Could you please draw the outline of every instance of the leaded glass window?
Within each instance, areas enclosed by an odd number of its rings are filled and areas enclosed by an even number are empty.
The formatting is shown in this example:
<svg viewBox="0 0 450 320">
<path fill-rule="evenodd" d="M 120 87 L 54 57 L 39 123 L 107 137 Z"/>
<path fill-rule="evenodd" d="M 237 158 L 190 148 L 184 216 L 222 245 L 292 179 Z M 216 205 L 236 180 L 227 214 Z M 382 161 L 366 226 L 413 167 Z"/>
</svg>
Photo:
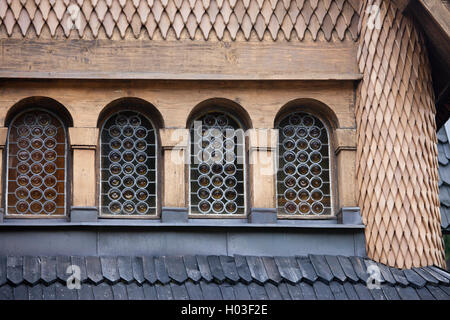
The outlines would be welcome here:
<svg viewBox="0 0 450 320">
<path fill-rule="evenodd" d="M 297 112 L 284 117 L 279 123 L 279 169 L 277 175 L 277 193 L 278 211 L 279 215 L 298 216 L 324 216 L 332 214 L 332 202 L 330 172 L 330 159 L 328 130 L 321 120 L 309 114 Z"/>
<path fill-rule="evenodd" d="M 66 129 L 59 118 L 47 111 L 35 109 L 18 115 L 11 123 L 8 134 L 7 165 L 7 195 L 6 199 L 7 215 L 18 216 L 32 216 L 36 217 L 49 216 L 64 216 L 66 212 L 66 180 L 67 158 L 67 146 Z"/>
<path fill-rule="evenodd" d="M 190 176 L 190 213 L 195 215 L 212 216 L 216 215 L 233 216 L 245 214 L 245 177 L 244 134 L 241 126 L 237 120 L 227 114 L 219 112 L 212 112 L 200 117 L 192 124 L 190 132 L 191 143 Z"/>
<path fill-rule="evenodd" d="M 124 216 L 148 216 L 157 214 L 157 161 L 156 150 L 157 146 L 155 129 L 149 119 L 139 113 L 132 111 L 123 111 L 113 115 L 106 120 L 101 131 L 100 169 L 100 193 L 101 215 L 117 217 Z"/>
</svg>

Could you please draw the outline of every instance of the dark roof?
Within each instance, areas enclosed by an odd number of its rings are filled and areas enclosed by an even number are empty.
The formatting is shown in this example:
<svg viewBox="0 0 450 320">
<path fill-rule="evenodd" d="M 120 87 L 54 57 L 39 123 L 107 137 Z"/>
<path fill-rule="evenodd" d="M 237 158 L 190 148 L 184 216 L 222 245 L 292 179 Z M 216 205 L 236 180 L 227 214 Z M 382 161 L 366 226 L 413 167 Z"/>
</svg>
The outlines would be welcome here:
<svg viewBox="0 0 450 320">
<path fill-rule="evenodd" d="M 437 133 L 438 145 L 438 151 L 439 173 L 439 191 L 441 218 L 441 224 L 444 231 L 450 232 L 450 143 L 447 131 L 446 130 L 447 125 L 443 125 Z"/>
<path fill-rule="evenodd" d="M 441 299 L 450 300 L 450 273 L 433 266 L 403 270 L 388 267 L 360 257 L 310 255 L 293 257 L 227 256 L 90 257 L 61 256 L 53 257 L 26 257 L 18 256 L 0 257 L 0 299 L 148 299 L 207 299 L 211 300 L 256 299 L 365 299 Z M 67 267 L 72 264 L 80 266 L 81 274 L 81 290 L 71 290 L 66 287 Z M 366 271 L 370 264 L 377 264 L 381 273 L 381 289 L 368 289 L 366 282 L 369 276 Z"/>
</svg>

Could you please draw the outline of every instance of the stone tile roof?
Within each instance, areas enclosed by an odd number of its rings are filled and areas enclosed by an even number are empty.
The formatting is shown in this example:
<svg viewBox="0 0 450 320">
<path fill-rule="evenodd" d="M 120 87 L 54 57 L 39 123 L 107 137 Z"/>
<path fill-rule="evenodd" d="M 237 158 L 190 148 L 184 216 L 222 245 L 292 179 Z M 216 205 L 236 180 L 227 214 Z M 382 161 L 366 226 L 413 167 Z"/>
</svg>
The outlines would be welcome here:
<svg viewBox="0 0 450 320">
<path fill-rule="evenodd" d="M 124 38 L 128 34 L 137 38 L 143 36 L 147 38 L 174 38 L 179 39 L 184 31 L 187 38 L 195 39 L 196 35 L 205 39 L 211 37 L 221 40 L 225 37 L 235 40 L 239 33 L 247 40 L 254 36 L 261 40 L 266 36 L 275 40 L 283 34 L 284 39 L 303 40 L 307 32 L 314 41 L 323 36 L 328 42 L 333 38 L 338 41 L 346 39 L 356 40 L 358 35 L 359 11 L 360 2 L 356 0 L 321 1 L 313 0 L 143 0 L 57 0 L 0 0 L 0 36 L 7 37 L 11 36 L 32 38 L 37 37 L 50 37 L 109 38 Z M 71 29 L 75 24 L 76 28 Z"/>
<path fill-rule="evenodd" d="M 26 257 L 18 256 L 0 257 L 0 299 L 145 299 L 206 299 L 210 300 L 259 299 L 338 299 L 342 300 L 403 299 L 439 299 L 450 300 L 450 273 L 433 266 L 403 270 L 388 267 L 360 257 L 353 257 L 318 255 L 291 257 L 231 256 L 195 256 L 91 257 L 72 256 L 42 257 Z M 80 266 L 81 290 L 71 290 L 67 288 L 66 281 L 70 275 L 65 273 L 69 265 Z M 373 264 L 378 265 L 381 275 L 381 289 L 368 289 L 366 282 L 369 276 L 366 269 Z"/>
<path fill-rule="evenodd" d="M 449 138 L 444 125 L 437 133 L 438 145 L 439 176 L 439 193 L 441 217 L 441 226 L 445 232 L 450 232 L 450 143 Z"/>
</svg>

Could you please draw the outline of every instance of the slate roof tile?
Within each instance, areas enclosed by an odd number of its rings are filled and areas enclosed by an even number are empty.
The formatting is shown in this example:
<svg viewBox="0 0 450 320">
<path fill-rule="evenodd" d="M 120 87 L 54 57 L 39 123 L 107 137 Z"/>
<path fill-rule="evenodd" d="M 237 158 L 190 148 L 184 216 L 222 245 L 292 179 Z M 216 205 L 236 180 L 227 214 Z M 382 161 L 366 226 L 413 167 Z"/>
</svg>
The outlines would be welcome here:
<svg viewBox="0 0 450 320">
<path fill-rule="evenodd" d="M 222 283 L 224 284 L 219 285 L 219 287 L 221 291 L 222 296 L 224 300 L 235 300 L 234 290 L 233 289 L 231 285 L 227 283 Z"/>
<path fill-rule="evenodd" d="M 289 293 L 292 300 L 300 300 L 304 299 L 304 296 L 301 288 L 300 285 L 296 285 L 288 283 L 286 285 L 287 290 L 288 288 L 288 293 Z"/>
<path fill-rule="evenodd" d="M 373 300 L 372 296 L 369 291 L 369 290 L 366 285 L 359 283 L 357 283 L 353 285 L 353 286 L 360 300 Z"/>
<path fill-rule="evenodd" d="M 69 256 L 57 256 L 56 258 L 56 262 L 57 276 L 59 280 L 65 282 L 70 277 L 70 273 L 67 273 L 68 268 L 71 264 L 71 260 Z"/>
<path fill-rule="evenodd" d="M 143 268 L 143 261 L 142 257 L 133 257 L 132 260 L 133 277 L 138 283 L 142 284 L 145 280 Z"/>
<path fill-rule="evenodd" d="M 111 286 L 104 282 L 100 284 L 93 286 L 92 289 L 95 300 L 111 300 L 114 298 Z"/>
<path fill-rule="evenodd" d="M 12 282 L 12 283 L 17 285 L 21 283 L 23 280 L 23 257 L 16 257 L 8 256 L 7 259 L 7 265 L 6 269 L 7 275 L 7 279 Z"/>
<path fill-rule="evenodd" d="M 141 286 L 136 283 L 132 283 L 127 286 L 127 293 L 130 300 L 143 300 L 144 298 L 144 292 L 142 286 Z"/>
<path fill-rule="evenodd" d="M 251 300 L 251 297 L 249 292 L 247 286 L 241 283 L 237 283 L 233 288 L 235 295 L 237 300 Z"/>
<path fill-rule="evenodd" d="M 201 289 L 203 293 L 203 296 L 205 300 L 222 300 L 222 297 L 221 292 L 219 288 L 216 283 L 212 282 L 208 283 L 209 282 L 201 282 L 200 285 Z"/>
<path fill-rule="evenodd" d="M 95 284 L 100 284 L 98 283 L 102 282 L 104 277 L 102 273 L 102 269 L 100 259 L 101 258 L 92 256 L 90 257 L 86 257 L 86 267 L 88 278 L 89 279 Z"/>
<path fill-rule="evenodd" d="M 40 266 L 40 262 L 38 257 L 33 257 L 25 256 L 23 262 L 24 262 L 23 271 L 23 279 L 29 283 L 29 284 L 34 285 L 40 280 L 41 276 Z"/>
<path fill-rule="evenodd" d="M 334 300 L 334 297 L 331 290 L 329 285 L 326 284 L 321 281 L 318 281 L 313 284 L 313 286 L 318 300 Z"/>
<path fill-rule="evenodd" d="M 438 143 L 437 147 L 438 151 L 439 171 L 439 197 L 441 205 L 441 227 L 445 232 L 450 233 L 450 143 L 445 127 L 447 126 L 442 126 L 437 133 Z"/>
<path fill-rule="evenodd" d="M 264 284 L 269 278 L 266 271 L 262 260 L 261 257 L 249 256 L 246 257 L 246 258 L 249 269 L 252 277 L 256 282 L 260 284 Z"/>
<path fill-rule="evenodd" d="M 225 279 L 225 275 L 222 269 L 222 266 L 220 260 L 218 256 L 208 256 L 207 259 L 210 269 L 211 273 L 213 277 L 217 283 L 222 283 Z"/>
<path fill-rule="evenodd" d="M 233 258 L 228 256 L 223 256 L 223 255 L 219 257 L 221 264 L 225 277 L 229 282 L 233 283 L 238 282 L 240 278 Z"/>
<path fill-rule="evenodd" d="M 101 266 L 102 270 L 102 273 L 106 279 L 112 283 L 116 283 L 120 280 L 120 276 L 118 271 L 117 262 L 117 258 L 115 257 L 100 257 Z"/>
<path fill-rule="evenodd" d="M 294 284 L 298 283 L 302 278 L 302 272 L 299 270 L 298 265 L 295 258 L 293 257 L 275 257 L 275 261 L 281 276 L 286 280 L 291 283 Z"/>
<path fill-rule="evenodd" d="M 302 274 L 302 277 L 307 281 L 312 284 L 316 281 L 318 277 L 313 267 L 311 262 L 308 257 L 297 257 L 297 263 Z"/>
<path fill-rule="evenodd" d="M 343 285 L 343 287 L 349 300 L 358 300 L 359 298 L 351 282 L 345 282 Z"/>
<path fill-rule="evenodd" d="M 25 284 L 21 284 L 13 289 L 15 300 L 29 300 L 28 292 L 28 288 Z"/>
<path fill-rule="evenodd" d="M 56 295 L 56 299 L 59 300 L 77 300 L 78 298 L 77 291 L 72 289 L 70 289 L 65 285 L 58 282 L 56 282 L 55 285 Z"/>
<path fill-rule="evenodd" d="M 43 285 L 42 288 L 43 296 L 43 300 L 56 300 L 56 288 L 54 284 L 49 284 L 51 285 Z"/>
<path fill-rule="evenodd" d="M 43 299 L 43 295 L 42 286 L 38 285 L 34 285 L 36 286 L 29 287 L 28 294 L 29 292 L 29 300 L 41 300 Z M 78 299 L 78 294 L 77 297 Z M 1 296 L 0 299 L 1 301 Z"/>
<path fill-rule="evenodd" d="M 347 257 L 341 256 L 337 256 L 339 262 L 347 278 L 348 279 L 352 282 L 357 282 L 359 279 L 354 270 L 352 266 L 351 262 Z"/>
<path fill-rule="evenodd" d="M 264 286 L 266 292 L 269 299 L 270 300 L 283 300 L 283 298 L 279 290 L 278 291 L 278 286 L 275 285 L 269 282 L 267 282 Z"/>
<path fill-rule="evenodd" d="M 380 270 L 381 275 L 383 278 L 383 280 L 390 284 L 394 285 L 396 282 L 390 270 L 390 268 L 382 264 L 378 263 L 376 264 Z"/>
<path fill-rule="evenodd" d="M 377 288 L 369 290 L 370 293 L 374 299 L 375 300 L 386 300 L 386 297 L 384 295 L 382 290 L 380 289 L 375 289 Z"/>
<path fill-rule="evenodd" d="M 196 284 L 192 282 L 188 281 L 185 284 L 187 291 L 191 300 L 204 300 L 203 295 L 199 284 Z"/>
<path fill-rule="evenodd" d="M 162 285 L 157 283 L 155 286 L 157 296 L 158 300 L 172 300 L 174 299 L 171 291 L 170 285 Z"/>
<path fill-rule="evenodd" d="M 414 268 L 411 270 L 413 270 L 418 274 L 427 282 L 432 284 L 433 285 L 437 285 L 439 284 L 439 280 L 434 277 L 428 272 L 425 270 L 421 268 Z"/>
<path fill-rule="evenodd" d="M 397 286 L 396 288 L 402 300 L 420 300 L 420 298 L 415 290 L 411 287 L 407 287 Z"/>
<path fill-rule="evenodd" d="M 313 285 L 309 284 L 305 282 L 303 282 L 299 283 L 299 285 L 302 290 L 302 293 L 305 300 L 317 300 L 317 297 L 314 290 Z"/>
<path fill-rule="evenodd" d="M 117 260 L 119 274 L 121 279 L 126 282 L 129 283 L 134 279 L 133 275 L 132 262 L 131 257 L 127 257 L 120 256 Z"/>
<path fill-rule="evenodd" d="M 127 290 L 125 284 L 121 283 L 117 283 L 116 285 L 112 286 L 113 296 L 114 296 L 114 300 L 128 300 Z"/>
<path fill-rule="evenodd" d="M 94 298 L 93 290 L 92 289 L 92 285 L 88 283 L 85 284 L 84 283 L 78 291 L 78 296 L 79 300 L 93 300 Z"/>
<path fill-rule="evenodd" d="M 393 268 L 359 257 L 352 257 L 311 255 L 294 257 L 218 256 L 101 257 L 8 257 L 0 256 L 0 299 L 79 299 L 83 300 L 102 299 L 134 300 L 143 299 L 212 299 L 303 299 L 307 300 L 324 299 L 352 300 L 357 299 L 443 299 L 450 300 L 450 273 L 434 266 L 402 270 Z M 65 281 L 67 277 L 64 271 L 68 262 L 75 263 L 81 267 L 81 290 L 68 290 Z M 364 280 L 368 278 L 367 267 L 373 264 L 379 267 L 383 278 L 380 289 L 369 290 Z"/>
<path fill-rule="evenodd" d="M 195 282 L 200 280 L 202 277 L 201 273 L 198 267 L 197 261 L 195 256 L 194 256 L 188 255 L 190 256 L 184 256 L 183 259 L 186 269 L 187 274 L 190 279 Z"/>
<path fill-rule="evenodd" d="M 431 293 L 426 287 L 424 287 L 416 289 L 416 291 L 419 296 L 421 300 L 435 300 L 434 296 Z"/>
<path fill-rule="evenodd" d="M 56 269 L 56 257 L 41 257 L 41 279 L 47 283 L 50 284 L 56 281 L 56 274 L 57 276 Z"/>
<path fill-rule="evenodd" d="M 157 281 L 155 266 L 153 257 L 144 256 L 142 259 L 143 259 L 143 271 L 145 279 L 150 283 L 153 284 Z"/>
<path fill-rule="evenodd" d="M 71 261 L 72 265 L 78 266 L 80 269 L 80 281 L 84 282 L 87 278 L 87 273 L 86 269 L 85 258 L 80 256 L 71 256 Z"/>
<path fill-rule="evenodd" d="M 278 284 L 278 289 L 283 300 L 292 300 L 291 295 L 290 297 L 289 291 L 287 287 L 286 283 L 282 282 L 283 283 Z M 267 292 L 267 289 L 266 290 Z M 270 296 L 269 297 L 270 299 Z"/>
<path fill-rule="evenodd" d="M 157 296 L 155 286 L 145 283 L 143 284 L 144 296 L 146 300 L 157 300 Z"/>
<path fill-rule="evenodd" d="M 186 269 L 184 264 L 182 256 L 173 256 L 171 257 L 165 257 L 165 264 L 167 268 L 168 276 L 173 280 L 180 284 L 187 280 L 188 276 L 187 275 Z"/>
<path fill-rule="evenodd" d="M 386 285 L 382 286 L 381 285 L 381 290 L 382 290 L 385 296 L 388 300 L 399 300 L 401 299 L 397 291 L 394 286 Z"/>
<path fill-rule="evenodd" d="M 430 274 L 439 281 L 440 284 L 448 284 L 449 282 L 449 280 L 434 269 L 430 267 L 424 267 L 423 269 L 424 271 L 429 273 Z"/>
<path fill-rule="evenodd" d="M 239 276 L 240 276 L 242 281 L 245 283 L 250 283 L 252 280 L 252 276 L 249 268 L 246 261 L 245 257 L 238 255 L 237 255 L 234 257 Z"/>
<path fill-rule="evenodd" d="M 213 276 L 210 269 L 206 256 L 197 256 L 197 263 L 198 267 L 203 279 L 209 282 L 213 280 Z"/>
<path fill-rule="evenodd" d="M 268 297 L 266 292 L 263 286 L 262 286 L 258 283 L 252 282 L 252 283 L 248 285 L 248 289 L 253 300 L 268 300 Z"/>
<path fill-rule="evenodd" d="M 364 261 L 361 257 L 353 256 L 349 258 L 353 266 L 355 272 L 358 277 L 362 282 L 366 283 L 367 280 L 369 276 L 367 273 Z"/>
<path fill-rule="evenodd" d="M 189 300 L 189 296 L 185 287 L 184 284 L 171 283 L 170 285 L 171 285 L 172 292 L 175 300 Z"/>
<path fill-rule="evenodd" d="M 332 281 L 330 284 L 330 288 L 335 300 L 348 300 L 345 290 L 342 284 L 336 281 Z"/>
<path fill-rule="evenodd" d="M 334 256 L 326 255 L 325 258 L 335 279 L 336 279 L 342 283 L 346 280 L 347 277 L 346 276 L 336 256 Z"/>
<path fill-rule="evenodd" d="M 7 282 L 7 257 L 5 256 L 0 256 L 0 286 L 1 286 Z"/>
<path fill-rule="evenodd" d="M 406 278 L 411 285 L 415 288 L 421 288 L 426 284 L 426 280 L 424 279 L 413 270 L 409 269 L 405 270 L 403 270 L 403 272 L 406 277 Z"/>
<path fill-rule="evenodd" d="M 312 264 L 314 269 L 320 280 L 321 280 L 326 283 L 329 283 L 333 278 L 334 277 L 329 266 L 328 265 L 324 256 L 316 255 L 309 255 Z"/>
</svg>

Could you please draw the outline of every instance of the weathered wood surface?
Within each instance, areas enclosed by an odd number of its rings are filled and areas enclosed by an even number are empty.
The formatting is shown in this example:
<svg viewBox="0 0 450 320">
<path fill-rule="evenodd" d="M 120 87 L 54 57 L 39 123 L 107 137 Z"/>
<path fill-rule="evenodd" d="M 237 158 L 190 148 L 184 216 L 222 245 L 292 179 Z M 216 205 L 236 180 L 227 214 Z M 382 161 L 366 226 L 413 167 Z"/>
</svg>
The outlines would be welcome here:
<svg viewBox="0 0 450 320">
<path fill-rule="evenodd" d="M 0 39 L 0 78 L 61 78 L 94 79 L 205 79 L 213 80 L 222 79 L 246 80 L 251 79 L 257 80 L 272 79 L 314 79 L 318 80 L 337 79 L 360 79 L 356 62 L 356 43 L 352 41 L 337 43 L 320 42 L 316 43 L 285 42 L 274 44 L 262 42 L 235 42 L 151 41 L 77 40 L 48 40 Z"/>
<path fill-rule="evenodd" d="M 222 101 L 230 101 L 242 107 L 242 114 L 248 114 L 248 120 L 253 128 L 273 128 L 276 116 L 282 107 L 289 103 L 304 106 L 311 104 L 318 101 L 329 108 L 336 118 L 336 128 L 355 128 L 354 101 L 354 86 L 353 81 L 209 81 L 117 80 L 100 81 L 96 80 L 33 80 L 5 79 L 0 81 L 0 125 L 4 125 L 5 117 L 9 109 L 15 104 L 26 97 L 37 96 L 46 96 L 56 100 L 68 110 L 73 120 L 74 127 L 96 127 L 99 115 L 109 103 L 119 98 L 136 97 L 143 99 L 154 105 L 161 114 L 165 128 L 186 128 L 186 124 L 193 108 L 202 102 L 211 101 L 205 105 L 214 106 L 220 106 Z M 314 111 L 320 111 L 315 104 L 310 109 Z"/>
</svg>

